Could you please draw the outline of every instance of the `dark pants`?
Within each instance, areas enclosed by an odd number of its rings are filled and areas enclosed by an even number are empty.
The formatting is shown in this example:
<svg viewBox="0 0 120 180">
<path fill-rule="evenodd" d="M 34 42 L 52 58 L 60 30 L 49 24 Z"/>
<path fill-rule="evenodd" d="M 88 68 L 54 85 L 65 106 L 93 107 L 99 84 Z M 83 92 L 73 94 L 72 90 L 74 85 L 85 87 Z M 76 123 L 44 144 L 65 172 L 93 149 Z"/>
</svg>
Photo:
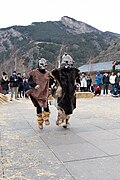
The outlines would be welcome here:
<svg viewBox="0 0 120 180">
<path fill-rule="evenodd" d="M 103 92 L 104 96 L 106 94 L 108 94 L 108 90 L 109 84 L 103 84 Z"/>
<path fill-rule="evenodd" d="M 40 106 L 34 97 L 30 95 L 31 100 L 36 108 L 36 110 L 37 114 L 43 113 L 42 112 L 42 107 L 40 107 Z M 49 112 L 49 108 L 48 103 L 46 108 L 43 108 L 45 112 Z"/>
<path fill-rule="evenodd" d="M 87 88 L 88 87 L 80 87 L 81 92 L 86 92 Z"/>
<path fill-rule="evenodd" d="M 87 91 L 90 92 L 91 92 L 91 88 L 90 90 L 91 86 L 92 85 L 87 85 Z"/>
<path fill-rule="evenodd" d="M 111 94 L 114 92 L 115 84 L 111 84 L 110 91 Z"/>
</svg>

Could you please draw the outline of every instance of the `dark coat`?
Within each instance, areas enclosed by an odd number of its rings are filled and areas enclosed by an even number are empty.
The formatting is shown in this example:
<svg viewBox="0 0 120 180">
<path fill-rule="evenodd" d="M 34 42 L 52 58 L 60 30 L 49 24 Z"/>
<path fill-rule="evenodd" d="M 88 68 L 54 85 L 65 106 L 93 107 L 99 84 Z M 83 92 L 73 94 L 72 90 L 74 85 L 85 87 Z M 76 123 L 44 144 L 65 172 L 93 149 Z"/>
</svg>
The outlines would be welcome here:
<svg viewBox="0 0 120 180">
<path fill-rule="evenodd" d="M 8 91 L 9 89 L 9 85 L 8 87 L 9 82 L 7 76 L 5 75 L 3 76 L 2 77 L 1 83 L 2 89 L 3 90 L 4 90 Z"/>
<path fill-rule="evenodd" d="M 18 87 L 18 79 L 17 75 L 14 75 L 10 76 L 10 87 Z"/>
<path fill-rule="evenodd" d="M 109 84 L 110 83 L 109 80 L 109 75 L 105 76 L 107 75 L 103 75 L 103 79 L 101 80 L 103 80 L 103 84 Z"/>
<path fill-rule="evenodd" d="M 30 89 L 29 84 L 25 79 L 23 83 L 23 88 L 25 92 Z"/>
<path fill-rule="evenodd" d="M 23 89 L 23 81 L 22 77 L 19 77 L 18 75 L 18 91 L 22 91 Z"/>
<path fill-rule="evenodd" d="M 120 76 L 116 76 L 115 80 L 115 84 L 118 86 L 120 86 Z"/>
<path fill-rule="evenodd" d="M 63 109 L 64 109 L 66 115 L 72 114 L 73 110 L 76 108 L 76 99 L 75 92 L 76 88 L 75 84 L 76 80 L 79 81 L 79 71 L 78 69 L 73 67 L 72 68 L 68 68 L 62 67 L 58 69 L 54 69 L 51 73 L 58 82 L 60 85 L 62 89 L 62 93 L 61 97 L 58 98 L 58 107 L 62 108 Z"/>
<path fill-rule="evenodd" d="M 91 86 L 92 82 L 92 79 L 91 78 L 87 78 L 87 86 Z"/>
</svg>

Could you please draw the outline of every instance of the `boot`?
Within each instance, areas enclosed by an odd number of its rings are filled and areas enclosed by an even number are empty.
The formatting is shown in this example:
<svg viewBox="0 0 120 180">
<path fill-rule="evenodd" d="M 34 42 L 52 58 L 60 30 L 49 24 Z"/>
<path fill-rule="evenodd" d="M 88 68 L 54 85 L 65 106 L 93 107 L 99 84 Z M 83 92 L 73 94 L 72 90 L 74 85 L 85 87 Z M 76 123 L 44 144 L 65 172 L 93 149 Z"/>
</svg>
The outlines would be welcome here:
<svg viewBox="0 0 120 180">
<path fill-rule="evenodd" d="M 49 119 L 50 113 L 50 112 L 43 111 L 42 114 L 43 121 L 45 121 L 45 125 L 50 125 Z"/>
<path fill-rule="evenodd" d="M 67 115 L 66 119 L 63 125 L 63 128 L 67 128 L 70 124 L 69 121 L 70 117 L 71 116 Z"/>
<path fill-rule="evenodd" d="M 43 129 L 43 121 L 42 114 L 37 114 L 38 127 L 41 129 Z"/>
<path fill-rule="evenodd" d="M 58 109 L 58 115 L 56 123 L 57 126 L 58 124 L 58 126 L 65 122 L 67 115 L 65 113 L 63 109 Z"/>
</svg>

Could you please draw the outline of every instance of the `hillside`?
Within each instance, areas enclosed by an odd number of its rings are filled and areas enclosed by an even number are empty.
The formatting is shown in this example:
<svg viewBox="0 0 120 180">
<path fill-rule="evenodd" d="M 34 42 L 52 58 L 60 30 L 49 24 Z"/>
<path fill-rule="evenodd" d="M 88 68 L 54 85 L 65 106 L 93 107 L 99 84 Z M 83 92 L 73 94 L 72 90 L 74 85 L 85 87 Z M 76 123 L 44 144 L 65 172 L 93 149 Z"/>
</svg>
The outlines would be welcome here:
<svg viewBox="0 0 120 180">
<path fill-rule="evenodd" d="M 111 42 L 111 46 L 108 47 L 107 50 L 101 51 L 99 54 L 99 55 L 92 59 L 93 64 L 95 62 L 102 62 L 111 61 L 112 59 L 112 61 L 116 60 L 120 60 L 120 39 L 118 39 L 116 40 Z"/>
<path fill-rule="evenodd" d="M 45 57 L 48 61 L 48 66 L 50 70 L 55 67 L 57 61 L 64 52 L 69 53 L 74 59 L 78 68 L 81 65 L 86 64 L 91 57 L 93 62 L 103 61 L 103 59 L 108 60 L 111 58 L 113 58 L 110 54 L 113 48 L 114 50 L 114 57 L 119 50 L 119 46 L 118 42 L 119 42 L 120 35 L 112 32 L 103 32 L 85 23 L 66 16 L 63 16 L 60 21 L 50 22 L 52 21 L 44 22 L 34 22 L 28 26 L 14 26 L 6 28 L 0 29 L 0 72 L 7 71 L 9 75 L 15 69 L 20 72 L 24 72 L 29 70 L 37 66 L 37 57 Z M 107 52 L 109 55 L 109 59 L 106 55 Z"/>
</svg>

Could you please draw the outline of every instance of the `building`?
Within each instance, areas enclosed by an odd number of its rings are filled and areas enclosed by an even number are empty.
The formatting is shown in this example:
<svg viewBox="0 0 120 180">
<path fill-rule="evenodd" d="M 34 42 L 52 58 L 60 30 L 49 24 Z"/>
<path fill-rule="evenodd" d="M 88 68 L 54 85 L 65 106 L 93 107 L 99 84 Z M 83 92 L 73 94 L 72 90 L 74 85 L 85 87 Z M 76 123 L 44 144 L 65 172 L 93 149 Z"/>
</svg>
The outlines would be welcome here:
<svg viewBox="0 0 120 180">
<path fill-rule="evenodd" d="M 84 66 L 79 67 L 79 69 L 81 73 L 83 72 L 87 74 L 90 74 L 92 76 L 93 82 L 95 81 L 95 77 L 97 72 L 99 71 L 103 74 L 106 72 L 111 73 L 112 71 L 112 65 L 113 61 L 109 61 L 105 62 L 95 63 L 91 64 L 93 63 L 82 65 Z M 116 65 L 116 70 L 119 71 L 120 71 L 120 65 Z"/>
</svg>

